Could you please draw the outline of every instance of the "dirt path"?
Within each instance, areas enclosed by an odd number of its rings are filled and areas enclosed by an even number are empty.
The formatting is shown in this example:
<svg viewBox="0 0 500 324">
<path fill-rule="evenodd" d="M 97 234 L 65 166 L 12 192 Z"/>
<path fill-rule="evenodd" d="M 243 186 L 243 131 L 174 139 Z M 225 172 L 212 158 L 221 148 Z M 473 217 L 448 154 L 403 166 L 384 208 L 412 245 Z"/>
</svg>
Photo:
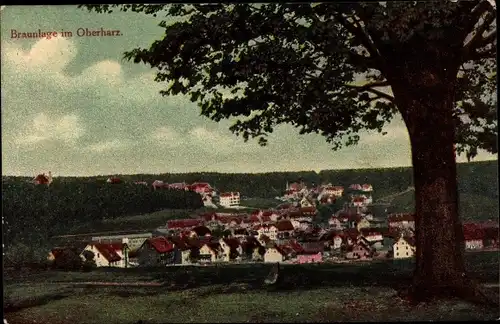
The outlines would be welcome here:
<svg viewBox="0 0 500 324">
<path fill-rule="evenodd" d="M 164 284 L 156 282 L 70 282 L 66 284 L 68 284 L 76 286 L 120 286 L 139 287 L 160 287 L 164 285 Z"/>
</svg>

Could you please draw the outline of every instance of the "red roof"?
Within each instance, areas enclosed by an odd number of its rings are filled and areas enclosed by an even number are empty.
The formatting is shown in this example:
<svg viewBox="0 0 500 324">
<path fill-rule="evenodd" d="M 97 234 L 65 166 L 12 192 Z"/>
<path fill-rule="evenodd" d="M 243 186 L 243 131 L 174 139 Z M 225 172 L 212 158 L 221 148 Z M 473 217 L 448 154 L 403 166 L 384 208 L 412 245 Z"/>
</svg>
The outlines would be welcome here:
<svg viewBox="0 0 500 324">
<path fill-rule="evenodd" d="M 34 181 L 40 184 L 48 184 L 49 182 L 49 181 L 48 177 L 43 174 L 40 174 L 35 177 Z"/>
<path fill-rule="evenodd" d="M 315 207 L 302 207 L 298 209 L 300 210 L 299 211 L 304 214 L 316 214 L 317 211 Z"/>
<path fill-rule="evenodd" d="M 103 257 L 110 262 L 114 262 L 122 260 L 121 259 L 121 258 L 118 254 L 116 249 L 117 245 L 118 244 L 93 243 L 95 247 Z M 120 249 L 121 251 L 121 246 Z"/>
<path fill-rule="evenodd" d="M 275 225 L 279 232 L 280 231 L 290 231 L 294 230 L 294 228 L 291 222 L 287 220 L 284 220 L 277 222 Z"/>
<path fill-rule="evenodd" d="M 403 239 L 411 246 L 415 247 L 416 245 L 415 238 L 408 236 L 404 236 Z"/>
<path fill-rule="evenodd" d="M 167 226 L 169 229 L 180 228 L 195 227 L 203 224 L 203 220 L 199 219 L 184 219 L 180 220 L 171 220 L 167 221 Z"/>
<path fill-rule="evenodd" d="M 187 239 L 182 238 L 178 236 L 174 236 L 176 237 L 169 237 L 168 240 L 169 241 L 176 247 L 181 250 L 188 250 L 190 249 L 190 245 L 187 243 Z"/>
<path fill-rule="evenodd" d="M 414 221 L 414 214 L 408 213 L 399 213 L 397 214 L 390 214 L 388 217 L 388 222 L 395 222 L 410 221 Z"/>
<path fill-rule="evenodd" d="M 164 237 L 155 237 L 147 240 L 150 246 L 154 248 L 158 253 L 166 253 L 172 251 L 174 248 L 173 243 L 168 240 Z"/>
<path fill-rule="evenodd" d="M 231 249 L 237 249 L 240 245 L 240 243 L 238 239 L 232 238 L 226 238 L 228 239 L 223 239 L 223 242 L 227 244 L 230 248 Z"/>
<path fill-rule="evenodd" d="M 356 240 L 360 234 L 360 233 L 357 229 L 353 228 L 349 229 L 346 229 L 344 232 L 345 235 L 353 240 Z"/>
<path fill-rule="evenodd" d="M 220 193 L 219 196 L 222 197 L 231 197 L 235 196 L 235 197 L 239 196 L 239 193 L 237 192 L 230 192 L 226 193 Z"/>
<path fill-rule="evenodd" d="M 109 183 L 116 184 L 121 183 L 121 179 L 120 179 L 116 177 L 111 177 L 113 178 L 109 178 L 108 181 Z"/>
</svg>

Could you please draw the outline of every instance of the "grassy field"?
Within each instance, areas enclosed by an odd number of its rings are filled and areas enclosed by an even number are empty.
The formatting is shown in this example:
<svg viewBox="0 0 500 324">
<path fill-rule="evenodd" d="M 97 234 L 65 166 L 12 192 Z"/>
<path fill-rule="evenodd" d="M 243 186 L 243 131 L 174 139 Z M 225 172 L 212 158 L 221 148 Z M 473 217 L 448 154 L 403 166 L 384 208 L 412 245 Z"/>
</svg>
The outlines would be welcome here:
<svg viewBox="0 0 500 324">
<path fill-rule="evenodd" d="M 468 193 L 460 193 L 459 199 L 459 212 L 463 220 L 479 220 L 498 219 L 499 211 L 499 204 L 497 199 L 492 199 L 478 194 Z M 390 208 L 391 212 L 413 212 L 415 199 L 414 196 L 414 192 L 409 192 L 394 199 Z"/>
<path fill-rule="evenodd" d="M 161 226 L 165 226 L 168 220 L 177 219 L 183 219 L 190 218 L 198 212 L 195 210 L 181 210 L 167 209 L 152 213 L 129 216 L 113 219 L 109 219 L 96 222 L 89 222 L 73 229 L 67 232 L 67 234 L 75 234 L 95 232 L 117 231 L 121 231 L 143 229 L 144 231 L 153 230 Z"/>
<path fill-rule="evenodd" d="M 466 320 L 493 319 L 498 316 L 498 310 L 480 308 L 458 301 L 452 301 L 435 305 L 423 305 L 412 308 L 395 295 L 397 288 L 407 285 L 411 278 L 412 263 L 408 262 L 390 262 L 338 265 L 289 265 L 282 268 L 283 282 L 277 287 L 269 288 L 262 285 L 271 266 L 265 264 L 245 265 L 231 265 L 215 267 L 175 267 L 148 269 L 100 269 L 92 273 L 47 271 L 35 273 L 6 272 L 4 276 L 4 310 L 9 323 L 41 323 L 135 323 L 142 319 L 145 323 L 216 322 L 312 322 L 347 321 L 444 320 Z M 499 256 L 497 252 L 485 253 L 471 253 L 467 255 L 468 268 L 475 278 L 485 283 L 498 283 Z M 89 281 L 138 282 L 160 282 L 162 287 L 113 287 L 75 286 L 75 284 Z"/>
<path fill-rule="evenodd" d="M 283 203 L 282 201 L 270 198 L 245 198 L 247 199 L 242 199 L 240 204 L 243 206 L 254 208 L 260 208 L 265 209 L 270 208 L 274 208 L 279 205 Z"/>
</svg>

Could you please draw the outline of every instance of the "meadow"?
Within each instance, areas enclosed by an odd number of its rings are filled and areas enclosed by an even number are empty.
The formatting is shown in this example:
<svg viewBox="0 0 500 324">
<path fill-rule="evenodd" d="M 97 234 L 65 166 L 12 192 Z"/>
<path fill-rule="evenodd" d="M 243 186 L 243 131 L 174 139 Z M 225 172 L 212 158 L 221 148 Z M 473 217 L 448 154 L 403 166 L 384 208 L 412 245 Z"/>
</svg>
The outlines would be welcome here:
<svg viewBox="0 0 500 324">
<path fill-rule="evenodd" d="M 345 321 L 468 320 L 490 320 L 498 317 L 498 309 L 489 309 L 454 300 L 442 302 L 411 306 L 397 296 L 396 291 L 410 283 L 413 264 L 407 261 L 384 261 L 382 262 L 347 264 L 287 265 L 282 267 L 283 280 L 278 286 L 268 287 L 263 284 L 270 269 L 268 264 L 227 265 L 200 267 L 135 268 L 131 269 L 101 269 L 91 272 L 75 272 L 41 271 L 36 272 L 6 271 L 4 277 L 4 312 L 9 323 L 30 323 L 34 322 L 58 323 L 143 323 L 236 322 L 320 322 Z M 483 283 L 498 284 L 499 252 L 467 253 L 467 266 L 473 277 Z M 88 284 L 101 281 L 128 283 L 158 283 L 159 287 L 121 286 L 108 287 Z M 498 298 L 498 286 L 488 289 L 493 298 Z"/>
</svg>

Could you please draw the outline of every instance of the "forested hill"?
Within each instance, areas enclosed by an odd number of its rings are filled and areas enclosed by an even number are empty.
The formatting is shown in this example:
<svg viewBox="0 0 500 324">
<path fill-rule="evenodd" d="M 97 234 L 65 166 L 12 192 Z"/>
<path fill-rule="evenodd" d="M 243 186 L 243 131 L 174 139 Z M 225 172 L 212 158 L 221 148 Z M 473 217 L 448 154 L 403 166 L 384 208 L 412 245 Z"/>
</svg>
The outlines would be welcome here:
<svg viewBox="0 0 500 324">
<path fill-rule="evenodd" d="M 318 173 L 313 171 L 260 173 L 256 174 L 234 174 L 209 172 L 205 173 L 165 174 L 116 175 L 121 179 L 127 182 L 138 181 L 144 181 L 151 183 L 155 180 L 161 180 L 169 183 L 182 182 L 190 183 L 195 182 L 208 182 L 218 190 L 223 191 L 239 191 L 243 196 L 251 197 L 272 198 L 283 194 L 287 182 L 303 180 L 308 186 L 323 183 L 329 183 L 346 186 L 353 183 L 371 183 L 375 189 L 374 198 L 381 197 L 404 190 L 413 184 L 412 170 L 409 166 L 400 168 L 361 169 L 345 170 L 324 170 Z M 498 161 L 488 161 L 484 162 L 458 163 L 458 170 L 459 192 L 464 193 L 485 196 L 491 198 L 498 198 L 497 172 L 498 168 Z M 91 177 L 60 177 L 54 178 L 59 182 L 104 182 L 109 176 Z M 11 180 L 30 180 L 33 178 L 7 177 Z"/>
</svg>

